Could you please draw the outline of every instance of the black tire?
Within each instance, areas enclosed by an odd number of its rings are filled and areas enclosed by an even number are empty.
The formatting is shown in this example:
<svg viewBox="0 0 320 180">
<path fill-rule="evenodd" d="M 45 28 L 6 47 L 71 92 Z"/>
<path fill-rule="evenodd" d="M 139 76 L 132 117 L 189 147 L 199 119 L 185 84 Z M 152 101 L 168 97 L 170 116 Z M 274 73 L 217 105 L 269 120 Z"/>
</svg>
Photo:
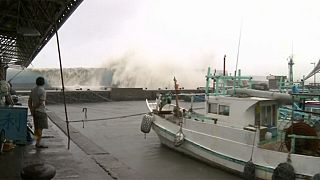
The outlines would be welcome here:
<svg viewBox="0 0 320 180">
<path fill-rule="evenodd" d="M 254 180 L 255 178 L 255 164 L 251 161 L 249 161 L 245 163 L 243 174 L 243 178 L 246 180 Z"/>
<path fill-rule="evenodd" d="M 294 169 L 291 164 L 290 164 L 286 162 L 284 163 L 280 163 L 276 168 L 273 173 L 272 178 L 272 180 L 295 180 L 295 174 Z"/>
</svg>

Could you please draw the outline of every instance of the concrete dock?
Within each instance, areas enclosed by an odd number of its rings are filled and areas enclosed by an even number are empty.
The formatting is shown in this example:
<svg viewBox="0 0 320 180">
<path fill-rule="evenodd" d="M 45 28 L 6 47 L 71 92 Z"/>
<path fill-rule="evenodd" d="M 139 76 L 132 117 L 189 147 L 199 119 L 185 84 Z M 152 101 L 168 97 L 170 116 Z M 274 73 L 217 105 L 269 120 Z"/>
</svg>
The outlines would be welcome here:
<svg viewBox="0 0 320 180">
<path fill-rule="evenodd" d="M 56 170 L 56 174 L 54 179 L 75 179 L 79 180 L 96 179 L 117 179 L 114 177 L 110 176 L 110 174 L 100 166 L 92 156 L 89 156 L 72 143 L 69 150 L 67 149 L 65 136 L 60 130 L 60 129 L 50 121 L 48 130 L 44 130 L 43 141 L 48 147 L 43 149 L 35 148 L 34 143 L 26 145 L 18 145 L 12 150 L 8 152 L 3 152 L 0 156 L 0 179 L 12 180 L 16 180 L 20 179 L 20 173 L 23 168 L 28 165 L 41 163 L 48 164 L 54 166 Z"/>
<path fill-rule="evenodd" d="M 29 165 L 42 163 L 52 165 L 57 170 L 54 179 L 73 179 L 82 180 L 93 179 L 97 180 L 118 179 L 143 179 L 131 169 L 109 153 L 104 150 L 73 128 L 71 126 L 70 131 L 71 141 L 69 151 L 67 148 L 67 143 L 66 128 L 66 123 L 61 120 L 54 112 L 48 111 L 49 119 L 49 129 L 44 130 L 43 139 L 43 143 L 49 147 L 41 149 L 35 147 L 34 142 L 26 145 L 16 145 L 15 148 L 8 152 L 3 152 L 0 156 L 0 179 L 15 180 L 21 179 L 20 174 L 23 168 Z"/>
</svg>

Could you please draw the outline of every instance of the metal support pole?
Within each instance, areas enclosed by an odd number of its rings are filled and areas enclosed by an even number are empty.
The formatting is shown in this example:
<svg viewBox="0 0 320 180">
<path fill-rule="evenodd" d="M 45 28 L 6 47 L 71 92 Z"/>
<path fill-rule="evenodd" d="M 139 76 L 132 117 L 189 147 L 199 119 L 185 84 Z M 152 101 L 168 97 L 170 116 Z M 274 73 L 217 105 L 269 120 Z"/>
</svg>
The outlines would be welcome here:
<svg viewBox="0 0 320 180">
<path fill-rule="evenodd" d="M 219 88 L 220 78 L 215 78 L 215 85 L 214 96 L 217 96 L 219 93 Z"/>
<path fill-rule="evenodd" d="M 209 87 L 210 79 L 210 67 L 208 67 L 208 69 L 206 79 L 206 84 L 205 93 L 207 97 L 209 95 L 209 91 L 210 85 Z"/>
<path fill-rule="evenodd" d="M 70 140 L 69 123 L 67 111 L 65 96 L 65 91 L 64 84 L 63 71 L 61 57 L 60 46 L 58 33 L 58 29 L 56 23 L 55 24 L 55 30 L 57 43 L 59 59 L 60 69 L 60 71 L 62 86 L 63 99 L 64 105 L 65 115 L 67 128 L 68 144 L 68 149 L 70 149 Z"/>
<path fill-rule="evenodd" d="M 295 153 L 295 138 L 296 140 L 295 134 L 292 134 L 291 139 L 291 154 Z"/>
<path fill-rule="evenodd" d="M 1 62 L 1 59 L 0 61 L 0 80 L 6 80 L 6 76 L 8 67 L 9 66 Z"/>
</svg>

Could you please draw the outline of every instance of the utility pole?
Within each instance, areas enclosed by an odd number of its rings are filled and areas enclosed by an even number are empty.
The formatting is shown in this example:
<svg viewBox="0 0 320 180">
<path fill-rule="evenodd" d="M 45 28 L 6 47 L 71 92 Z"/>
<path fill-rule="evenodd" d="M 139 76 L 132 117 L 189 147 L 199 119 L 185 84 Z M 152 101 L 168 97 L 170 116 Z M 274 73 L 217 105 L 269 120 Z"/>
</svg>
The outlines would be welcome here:
<svg viewBox="0 0 320 180">
<path fill-rule="evenodd" d="M 316 72 L 314 75 L 314 84 L 313 84 L 315 87 L 316 79 Z M 315 62 L 313 62 L 309 64 L 313 64 L 315 69 Z"/>
</svg>

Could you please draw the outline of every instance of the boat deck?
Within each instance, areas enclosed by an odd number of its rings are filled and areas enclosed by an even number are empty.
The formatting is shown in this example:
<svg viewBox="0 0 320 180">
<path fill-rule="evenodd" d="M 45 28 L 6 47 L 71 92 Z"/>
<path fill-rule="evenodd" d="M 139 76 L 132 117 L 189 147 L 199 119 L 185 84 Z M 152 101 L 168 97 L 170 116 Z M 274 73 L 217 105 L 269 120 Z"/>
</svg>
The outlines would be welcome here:
<svg viewBox="0 0 320 180">
<path fill-rule="evenodd" d="M 272 141 L 265 142 L 261 142 L 259 145 L 260 148 L 265 149 L 276 151 L 283 152 L 287 153 L 288 151 L 286 147 L 284 142 L 277 140 L 270 140 Z"/>
</svg>

